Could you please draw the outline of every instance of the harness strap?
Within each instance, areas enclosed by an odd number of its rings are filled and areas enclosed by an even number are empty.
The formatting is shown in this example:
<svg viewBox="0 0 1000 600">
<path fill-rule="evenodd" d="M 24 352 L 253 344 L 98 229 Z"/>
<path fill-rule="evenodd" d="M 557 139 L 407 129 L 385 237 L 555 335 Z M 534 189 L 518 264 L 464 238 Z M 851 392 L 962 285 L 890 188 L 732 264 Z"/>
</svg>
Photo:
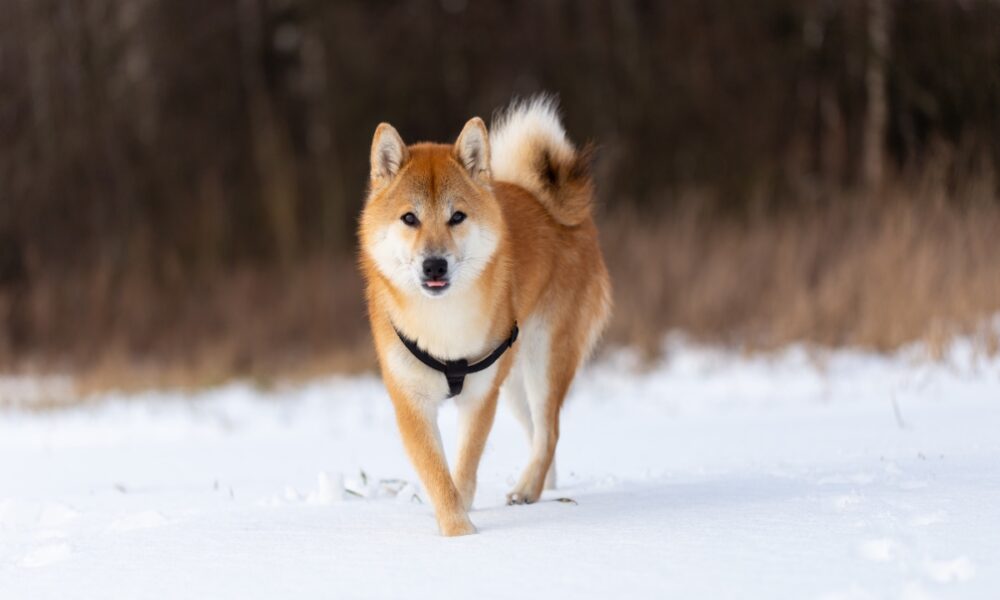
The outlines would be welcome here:
<svg viewBox="0 0 1000 600">
<path fill-rule="evenodd" d="M 489 355 L 480 361 L 470 365 L 466 359 L 441 361 L 423 350 L 412 340 L 403 335 L 398 328 L 394 328 L 400 340 L 409 351 L 425 365 L 444 374 L 449 386 L 448 399 L 462 393 L 465 377 L 470 374 L 482 371 L 493 365 L 516 340 L 519 330 L 516 321 L 509 337 L 503 342 Z"/>
</svg>

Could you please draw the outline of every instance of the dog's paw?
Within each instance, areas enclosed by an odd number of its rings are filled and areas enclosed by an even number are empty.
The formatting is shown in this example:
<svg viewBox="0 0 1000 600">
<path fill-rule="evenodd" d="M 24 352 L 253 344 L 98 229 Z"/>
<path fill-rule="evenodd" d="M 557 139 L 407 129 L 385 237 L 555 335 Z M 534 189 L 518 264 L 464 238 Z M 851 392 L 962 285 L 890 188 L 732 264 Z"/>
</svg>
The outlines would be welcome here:
<svg viewBox="0 0 1000 600">
<path fill-rule="evenodd" d="M 530 504 L 536 502 L 538 499 L 539 494 L 532 494 L 518 489 L 507 494 L 507 505 L 517 505 Z"/>
<path fill-rule="evenodd" d="M 451 537 L 475 534 L 478 531 L 466 515 L 462 518 L 458 518 L 443 520 L 439 523 L 441 534 L 447 537 Z"/>
</svg>

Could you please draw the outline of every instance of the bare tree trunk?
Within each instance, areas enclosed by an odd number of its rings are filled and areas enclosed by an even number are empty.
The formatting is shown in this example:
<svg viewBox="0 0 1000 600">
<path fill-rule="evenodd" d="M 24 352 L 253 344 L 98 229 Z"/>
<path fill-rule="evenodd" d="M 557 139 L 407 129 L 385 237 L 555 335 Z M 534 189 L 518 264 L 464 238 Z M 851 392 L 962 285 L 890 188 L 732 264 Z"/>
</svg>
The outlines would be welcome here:
<svg viewBox="0 0 1000 600">
<path fill-rule="evenodd" d="M 328 79 L 328 71 L 326 51 L 319 33 L 312 27 L 305 27 L 302 46 L 303 70 L 303 91 L 307 104 L 306 129 L 312 167 L 320 183 L 320 210 L 322 243 L 329 248 L 333 247 L 332 241 L 344 238 L 347 222 L 343 205 L 354 206 L 352 202 L 345 200 L 345 188 L 332 117 L 328 102 L 337 96 L 332 94 Z"/>
<path fill-rule="evenodd" d="M 889 51 L 890 20 L 888 0 L 868 0 L 867 24 L 868 28 L 868 56 L 866 72 L 866 84 L 867 106 L 863 133 L 862 168 L 863 183 L 868 190 L 876 190 L 881 186 L 884 175 L 884 148 L 886 136 L 888 110 L 887 106 L 886 73 Z"/>
<path fill-rule="evenodd" d="M 299 246 L 299 233 L 296 219 L 298 195 L 298 188 L 291 146 L 287 131 L 281 123 L 266 85 L 262 64 L 263 46 L 269 40 L 264 40 L 263 5 L 257 0 L 239 0 L 242 81 L 248 97 L 250 126 L 255 166 L 260 186 L 259 193 L 276 248 L 277 254 L 283 265 L 288 264 Z"/>
</svg>

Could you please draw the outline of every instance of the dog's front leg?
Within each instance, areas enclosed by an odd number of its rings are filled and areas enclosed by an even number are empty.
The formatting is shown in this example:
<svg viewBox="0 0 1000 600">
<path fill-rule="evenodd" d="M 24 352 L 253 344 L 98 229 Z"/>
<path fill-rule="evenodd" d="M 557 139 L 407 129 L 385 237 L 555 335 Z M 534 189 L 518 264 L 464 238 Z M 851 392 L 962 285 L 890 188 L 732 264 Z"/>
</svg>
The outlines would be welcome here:
<svg viewBox="0 0 1000 600">
<path fill-rule="evenodd" d="M 469 519 L 461 497 L 454 484 L 448 469 L 439 434 L 436 418 L 436 410 L 418 406 L 402 393 L 389 389 L 394 403 L 398 426 L 404 446 L 435 508 L 436 516 L 441 533 L 446 536 L 455 536 L 475 533 L 476 529 Z"/>
<path fill-rule="evenodd" d="M 463 500 L 463 505 L 466 510 L 471 509 L 475 494 L 477 482 L 477 471 L 487 438 L 492 427 L 496 411 L 499 388 L 494 388 L 487 393 L 485 397 L 476 401 L 463 402 L 458 405 L 459 413 L 459 452 L 453 475 L 454 482 Z"/>
</svg>

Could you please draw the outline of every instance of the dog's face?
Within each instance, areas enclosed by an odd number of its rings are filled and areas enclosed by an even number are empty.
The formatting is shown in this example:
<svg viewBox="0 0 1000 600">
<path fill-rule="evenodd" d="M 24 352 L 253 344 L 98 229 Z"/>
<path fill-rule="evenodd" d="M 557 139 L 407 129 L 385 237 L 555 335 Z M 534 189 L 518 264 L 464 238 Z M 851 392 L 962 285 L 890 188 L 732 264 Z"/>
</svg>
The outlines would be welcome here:
<svg viewBox="0 0 1000 600">
<path fill-rule="evenodd" d="M 361 217 L 361 248 L 394 287 L 405 294 L 421 294 L 434 298 L 456 293 L 473 285 L 496 252 L 502 232 L 502 220 L 500 208 L 490 189 L 489 147 L 486 129 L 480 118 L 469 120 L 454 146 L 427 144 L 406 147 L 396 131 L 388 124 L 381 124 L 375 132 L 371 153 L 371 191 Z"/>
</svg>

